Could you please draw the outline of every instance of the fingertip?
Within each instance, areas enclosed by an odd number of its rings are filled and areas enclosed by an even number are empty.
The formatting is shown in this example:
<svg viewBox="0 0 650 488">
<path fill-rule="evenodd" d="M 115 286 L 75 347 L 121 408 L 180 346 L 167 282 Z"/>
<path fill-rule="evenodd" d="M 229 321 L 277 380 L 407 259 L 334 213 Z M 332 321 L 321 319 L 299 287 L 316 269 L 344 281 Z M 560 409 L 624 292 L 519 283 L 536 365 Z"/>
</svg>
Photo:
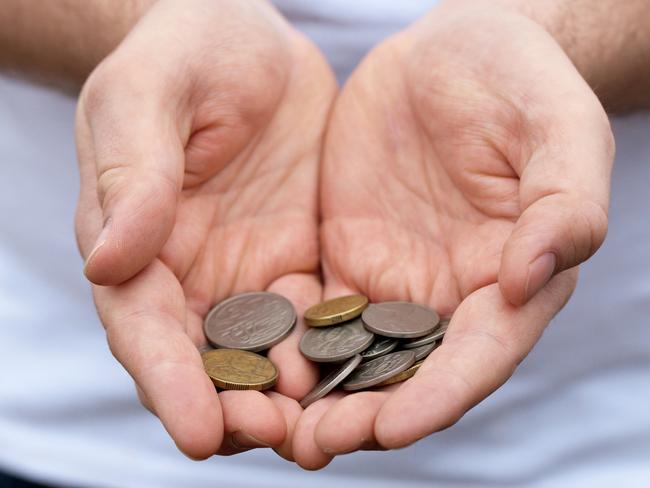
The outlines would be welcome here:
<svg viewBox="0 0 650 488">
<path fill-rule="evenodd" d="M 314 431 L 319 421 L 330 406 L 334 404 L 342 395 L 338 393 L 329 396 L 309 406 L 302 414 L 296 425 L 292 447 L 292 451 L 296 462 L 300 467 L 306 470 L 312 471 L 324 468 L 333 460 L 334 456 L 325 452 L 315 443 L 314 436 Z"/>
<path fill-rule="evenodd" d="M 382 405 L 386 400 L 388 394 L 384 392 L 363 392 L 346 396 L 338 402 L 324 414 L 316 426 L 314 434 L 315 443 L 322 451 L 327 453 L 342 454 L 351 452 L 361 449 L 364 445 L 375 442 L 374 428 L 375 418 Z"/>
<path fill-rule="evenodd" d="M 276 453 L 288 461 L 294 461 L 292 447 L 295 428 L 303 410 L 297 401 L 279 393 L 275 392 L 268 392 L 267 395 L 276 405 L 283 415 L 286 423 L 286 434 L 283 442 L 274 449 Z"/>
<path fill-rule="evenodd" d="M 268 447 L 278 447 L 284 442 L 287 432 L 287 425 L 284 415 L 274 402 L 262 392 L 252 390 L 244 391 L 237 391 L 233 390 L 220 392 L 219 397 L 222 405 L 225 430 L 228 435 L 238 434 L 237 439 L 250 439 L 252 442 L 237 442 L 238 447 L 245 448 Z"/>
</svg>

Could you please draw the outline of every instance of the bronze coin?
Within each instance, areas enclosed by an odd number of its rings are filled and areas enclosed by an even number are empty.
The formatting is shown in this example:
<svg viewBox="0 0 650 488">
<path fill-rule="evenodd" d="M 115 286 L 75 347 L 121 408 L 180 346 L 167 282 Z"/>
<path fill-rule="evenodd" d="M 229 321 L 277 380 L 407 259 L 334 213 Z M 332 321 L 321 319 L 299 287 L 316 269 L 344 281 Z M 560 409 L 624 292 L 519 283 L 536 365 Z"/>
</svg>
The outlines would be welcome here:
<svg viewBox="0 0 650 488">
<path fill-rule="evenodd" d="M 425 361 L 419 361 L 411 366 L 411 367 L 396 375 L 387 379 L 380 383 L 376 385 L 377 387 L 386 386 L 400 382 L 404 381 L 414 376 L 417 371 L 423 363 Z"/>
<path fill-rule="evenodd" d="M 282 341 L 291 331 L 296 321 L 296 313 L 294 307 L 285 297 L 269 292 L 253 292 L 239 294 L 225 300 L 214 306 L 205 318 L 204 325 L 204 332 L 209 342 L 216 347 L 245 350 L 255 352 L 265 350 Z"/>
<path fill-rule="evenodd" d="M 376 385 L 389 378 L 405 370 L 415 363 L 415 354 L 409 350 L 404 350 L 385 355 L 361 364 L 353 372 L 345 381 L 342 386 L 344 390 L 353 391 L 371 387 Z"/>
<path fill-rule="evenodd" d="M 438 313 L 428 307 L 413 303 L 401 301 L 371 304 L 362 312 L 362 319 L 367 329 L 379 335 L 398 338 L 413 338 L 425 336 L 434 330 L 439 321 Z"/>
<path fill-rule="evenodd" d="M 215 349 L 201 354 L 205 370 L 217 388 L 229 390 L 267 390 L 276 384 L 278 376 L 278 370 L 269 359 L 251 352 L 231 349 Z"/>
<path fill-rule="evenodd" d="M 312 391 L 305 396 L 300 402 L 300 405 L 304 408 L 327 395 L 331 391 L 347 377 L 351 374 L 354 369 L 358 366 L 361 361 L 361 356 L 357 354 L 348 360 L 341 366 L 335 369 L 317 384 Z"/>
<path fill-rule="evenodd" d="M 313 306 L 306 310 L 304 316 L 306 325 L 314 327 L 333 325 L 347 321 L 357 317 L 361 314 L 368 304 L 368 298 L 362 295 L 349 295 L 328 300 Z"/>
<path fill-rule="evenodd" d="M 335 326 L 309 329 L 303 336 L 300 342 L 300 350 L 304 356 L 315 362 L 335 362 L 347 359 L 364 350 L 371 344 L 375 335 L 365 329 L 361 320 L 358 318 L 351 321 Z"/>
</svg>

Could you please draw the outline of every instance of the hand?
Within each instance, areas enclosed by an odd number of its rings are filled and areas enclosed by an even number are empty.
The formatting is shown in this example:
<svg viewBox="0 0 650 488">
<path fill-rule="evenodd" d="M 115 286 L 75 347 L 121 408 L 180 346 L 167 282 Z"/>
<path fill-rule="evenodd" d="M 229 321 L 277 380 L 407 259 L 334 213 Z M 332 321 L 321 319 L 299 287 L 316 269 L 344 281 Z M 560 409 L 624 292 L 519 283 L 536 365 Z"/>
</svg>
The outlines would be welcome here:
<svg viewBox="0 0 650 488">
<path fill-rule="evenodd" d="M 283 456 L 291 458 L 290 444 L 284 441 L 301 411 L 297 402 L 315 381 L 317 371 L 298 353 L 297 342 L 303 325 L 268 354 L 281 371 L 276 393 L 224 392 L 218 396 L 204 372 L 197 348 L 206 342 L 202 330 L 202 319 L 213 303 L 241 291 L 266 289 L 289 297 L 299 312 L 321 299 L 317 226 L 317 165 L 326 118 L 336 90 L 335 80 L 317 50 L 286 23 L 265 1 L 197 0 L 182 3 L 161 0 L 141 20 L 122 43 L 92 74 L 82 92 L 78 112 L 77 136 L 82 186 L 76 224 L 81 252 L 87 258 L 85 273 L 95 285 L 94 296 L 113 353 L 135 380 L 142 400 L 160 419 L 180 449 L 195 459 L 262 445 L 274 446 Z"/>
<path fill-rule="evenodd" d="M 372 301 L 402 299 L 429 304 L 444 316 L 454 314 L 444 341 L 409 382 L 379 391 L 331 395 L 307 408 L 296 427 L 293 445 L 297 463 L 315 470 L 327 464 L 334 455 L 359 449 L 400 448 L 454 423 L 469 409 L 505 382 L 537 341 L 547 324 L 571 295 L 577 274 L 575 266 L 589 257 L 600 245 L 606 234 L 609 180 L 614 144 L 606 116 L 597 99 L 552 37 L 532 20 L 506 10 L 442 7 L 373 51 L 351 77 L 335 105 L 327 135 L 321 176 L 322 248 L 326 298 L 350 292 L 366 293 Z"/>
</svg>

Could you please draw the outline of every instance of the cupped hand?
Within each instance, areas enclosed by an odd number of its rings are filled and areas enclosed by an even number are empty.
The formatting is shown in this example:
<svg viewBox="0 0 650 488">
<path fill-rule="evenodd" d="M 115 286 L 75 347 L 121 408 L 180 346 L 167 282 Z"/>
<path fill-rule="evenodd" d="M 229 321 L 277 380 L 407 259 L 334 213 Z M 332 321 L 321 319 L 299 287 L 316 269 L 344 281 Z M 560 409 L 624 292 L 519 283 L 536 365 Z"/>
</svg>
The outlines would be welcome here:
<svg viewBox="0 0 650 488">
<path fill-rule="evenodd" d="M 361 449 L 400 448 L 454 423 L 468 410 L 504 383 L 538 340 L 547 324 L 569 297 L 576 283 L 576 266 L 594 253 L 605 237 L 613 140 L 606 115 L 592 91 L 551 36 L 534 21 L 505 9 L 443 6 L 371 52 L 348 81 L 335 105 L 327 135 L 321 172 L 322 240 L 325 298 L 352 292 L 367 294 L 372 301 L 399 299 L 428 304 L 444 316 L 454 314 L 442 346 L 434 351 L 412 379 L 381 391 L 331 395 L 308 407 L 297 424 L 293 443 L 296 460 L 305 468 L 321 468 L 335 455 Z"/>
<path fill-rule="evenodd" d="M 218 396 L 203 369 L 197 348 L 205 344 L 201 321 L 213 303 L 244 290 L 270 290 L 291 298 L 300 316 L 306 307 L 320 300 L 317 194 L 318 159 L 327 116 L 336 91 L 336 82 L 318 50 L 290 27 L 271 6 L 262 1 L 215 0 L 159 1 L 149 10 L 122 43 L 92 74 L 82 92 L 78 110 L 77 135 L 82 187 L 76 220 L 79 245 L 86 260 L 85 273 L 94 284 L 94 297 L 113 353 L 135 380 L 141 399 L 160 419 L 179 448 L 194 459 L 268 444 L 290 459 L 290 432 L 301 410 L 296 402 L 315 381 L 316 371 L 298 352 L 297 341 L 303 326 L 299 323 L 294 333 L 268 353 L 281 372 L 276 393 L 226 392 Z"/>
</svg>

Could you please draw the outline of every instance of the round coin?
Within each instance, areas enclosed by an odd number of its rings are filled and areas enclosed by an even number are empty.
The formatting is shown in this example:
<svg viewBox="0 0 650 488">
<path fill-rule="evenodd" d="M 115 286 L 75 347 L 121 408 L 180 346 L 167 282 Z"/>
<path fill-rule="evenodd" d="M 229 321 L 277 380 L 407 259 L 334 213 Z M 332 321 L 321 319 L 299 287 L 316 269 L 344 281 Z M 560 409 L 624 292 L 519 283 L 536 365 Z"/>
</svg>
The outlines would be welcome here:
<svg viewBox="0 0 650 488">
<path fill-rule="evenodd" d="M 428 356 L 432 351 L 438 347 L 438 342 L 432 342 L 434 343 L 425 344 L 418 347 L 407 349 L 414 352 L 416 362 L 422 360 Z"/>
<path fill-rule="evenodd" d="M 386 386 L 400 382 L 404 381 L 414 376 L 417 371 L 420 367 L 424 361 L 419 361 L 411 366 L 411 367 L 396 375 L 387 379 L 380 383 L 375 386 L 379 387 L 382 386 Z"/>
<path fill-rule="evenodd" d="M 305 396 L 300 402 L 300 405 L 304 408 L 325 396 L 339 384 L 358 366 L 362 359 L 360 355 L 355 355 L 344 363 L 341 367 L 335 369 L 317 384 L 312 391 Z"/>
<path fill-rule="evenodd" d="M 236 295 L 223 301 L 213 307 L 206 317 L 204 323 L 204 332 L 209 342 L 216 347 L 245 350 L 255 352 L 265 350 L 278 343 L 290 333 L 296 321 L 296 313 L 294 307 L 285 297 L 269 292 L 253 292 Z"/>
<path fill-rule="evenodd" d="M 407 349 L 416 348 L 428 344 L 433 343 L 443 338 L 447 330 L 448 325 L 449 321 L 445 322 L 440 321 L 442 322 L 436 327 L 434 331 L 424 337 L 413 339 L 403 343 L 402 347 Z"/>
<path fill-rule="evenodd" d="M 310 328 L 303 336 L 300 343 L 300 350 L 304 356 L 313 361 L 320 362 L 334 362 L 344 360 L 366 349 L 373 341 L 375 335 L 365 329 L 361 320 L 358 318 L 337 326 L 321 328 Z"/>
<path fill-rule="evenodd" d="M 308 326 L 316 327 L 332 325 L 344 322 L 350 320 L 359 316 L 368 305 L 368 298 L 362 295 L 349 295 L 328 300 L 313 306 L 307 309 L 304 314 L 305 322 Z"/>
<path fill-rule="evenodd" d="M 409 350 L 404 350 L 385 355 L 362 364 L 356 368 L 350 376 L 345 381 L 342 386 L 344 390 L 353 391 L 371 387 L 376 385 L 389 378 L 405 370 L 415 363 L 415 354 Z"/>
<path fill-rule="evenodd" d="M 428 307 L 413 303 L 401 301 L 371 304 L 362 312 L 362 319 L 367 329 L 377 334 L 389 337 L 402 338 L 413 338 L 425 336 L 434 330 L 439 321 L 438 313 Z"/>
<path fill-rule="evenodd" d="M 202 354 L 204 369 L 215 385 L 219 388 L 229 390 L 266 390 L 275 385 L 278 377 L 278 370 L 269 359 L 251 352 L 231 349 L 215 349 Z"/>
<path fill-rule="evenodd" d="M 371 345 L 367 349 L 360 353 L 364 361 L 370 360 L 387 354 L 396 348 L 399 343 L 399 341 L 395 339 L 383 337 L 375 337 L 375 339 Z"/>
</svg>

